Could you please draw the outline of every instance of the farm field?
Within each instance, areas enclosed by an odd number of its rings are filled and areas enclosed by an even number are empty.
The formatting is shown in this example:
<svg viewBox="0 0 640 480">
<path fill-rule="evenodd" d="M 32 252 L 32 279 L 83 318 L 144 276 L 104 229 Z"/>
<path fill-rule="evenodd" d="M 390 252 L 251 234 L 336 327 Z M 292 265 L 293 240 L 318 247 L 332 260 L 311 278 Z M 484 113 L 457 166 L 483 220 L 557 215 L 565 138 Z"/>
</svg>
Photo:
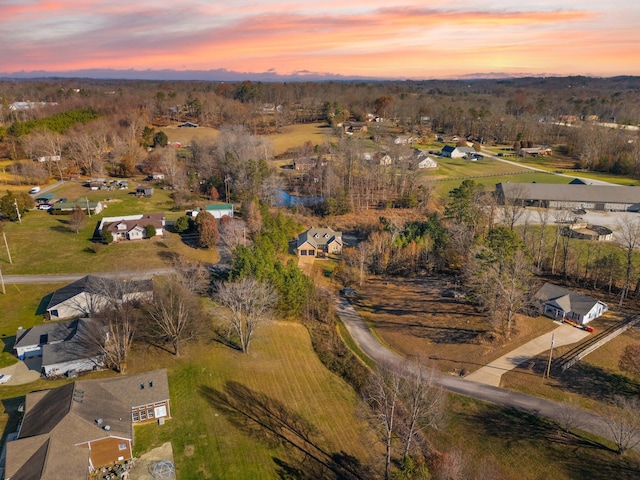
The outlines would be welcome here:
<svg viewBox="0 0 640 480">
<path fill-rule="evenodd" d="M 556 175 L 539 172 L 523 171 L 523 172 L 511 175 L 493 175 L 477 177 L 467 177 L 477 184 L 484 186 L 485 190 L 491 191 L 495 190 L 495 185 L 502 182 L 525 183 L 537 182 L 542 183 L 567 184 L 571 181 L 569 178 Z M 431 182 L 424 182 L 434 186 L 436 192 L 441 198 L 445 198 L 452 189 L 460 185 L 465 178 L 460 177 L 454 180 L 450 179 L 443 179 L 439 181 Z"/>
<path fill-rule="evenodd" d="M 313 145 L 326 143 L 332 134 L 332 128 L 325 123 L 311 123 L 309 124 L 297 124 L 284 127 L 281 133 L 271 134 L 264 136 L 272 143 L 275 156 L 283 154 L 288 150 L 302 145 L 309 140 Z M 189 145 L 194 139 L 197 141 L 212 141 L 216 139 L 220 131 L 210 127 L 186 128 L 180 128 L 176 126 L 170 126 L 168 127 L 162 127 L 158 129 L 166 134 L 170 142 L 179 142 L 183 145 Z"/>
<path fill-rule="evenodd" d="M 182 146 L 190 145 L 193 140 L 200 141 L 212 141 L 216 139 L 219 133 L 219 130 L 214 128 L 201 126 L 194 128 L 190 128 L 174 126 L 162 127 L 156 129 L 163 132 L 167 135 L 167 137 L 169 142 L 178 142 L 182 144 Z"/>
<path fill-rule="evenodd" d="M 321 145 L 330 141 L 333 133 L 333 129 L 325 123 L 312 123 L 308 124 L 297 124 L 284 127 L 282 133 L 267 135 L 266 138 L 270 140 L 273 146 L 275 156 L 281 155 L 291 148 L 302 146 L 305 142 L 309 141 L 314 145 Z"/>
</svg>

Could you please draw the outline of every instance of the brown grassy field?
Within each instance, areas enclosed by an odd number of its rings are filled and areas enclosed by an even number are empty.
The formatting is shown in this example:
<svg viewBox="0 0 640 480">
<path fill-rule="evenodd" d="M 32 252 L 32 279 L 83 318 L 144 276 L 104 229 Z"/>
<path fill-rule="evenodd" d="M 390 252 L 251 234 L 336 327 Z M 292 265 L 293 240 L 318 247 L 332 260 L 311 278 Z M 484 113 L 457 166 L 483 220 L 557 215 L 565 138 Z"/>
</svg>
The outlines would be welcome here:
<svg viewBox="0 0 640 480">
<path fill-rule="evenodd" d="M 454 290 L 453 278 L 440 277 L 398 279 L 372 278 L 359 288 L 355 304 L 358 311 L 382 342 L 401 355 L 428 358 L 432 364 L 442 372 L 458 374 L 463 370 L 469 373 L 535 337 L 556 327 L 551 320 L 544 317 L 520 317 L 517 326 L 517 331 L 509 342 L 490 333 L 490 326 L 487 319 L 475 312 L 474 307 L 463 301 L 443 296 L 443 292 Z"/>
<path fill-rule="evenodd" d="M 271 141 L 276 156 L 283 154 L 288 150 L 302 145 L 309 140 L 314 145 L 325 143 L 331 139 L 332 129 L 324 123 L 312 123 L 310 124 L 301 124 L 291 125 L 283 128 L 281 132 L 264 136 Z M 179 142 L 183 145 L 189 145 L 192 140 L 215 140 L 219 134 L 219 130 L 209 127 L 187 128 L 180 128 L 176 126 L 158 128 L 165 133 L 171 142 Z"/>
<path fill-rule="evenodd" d="M 212 141 L 216 139 L 219 133 L 218 129 L 200 126 L 196 128 L 182 128 L 175 126 L 159 127 L 158 130 L 164 132 L 170 142 L 179 142 L 184 146 L 189 145 L 194 139 L 198 141 L 204 140 L 208 140 Z"/>
<path fill-rule="evenodd" d="M 291 148 L 299 147 L 309 140 L 314 145 L 321 145 L 331 140 L 332 134 L 332 128 L 325 123 L 313 123 L 309 124 L 298 124 L 284 127 L 281 133 L 272 134 L 265 137 L 271 141 L 276 156 L 281 155 Z"/>
</svg>

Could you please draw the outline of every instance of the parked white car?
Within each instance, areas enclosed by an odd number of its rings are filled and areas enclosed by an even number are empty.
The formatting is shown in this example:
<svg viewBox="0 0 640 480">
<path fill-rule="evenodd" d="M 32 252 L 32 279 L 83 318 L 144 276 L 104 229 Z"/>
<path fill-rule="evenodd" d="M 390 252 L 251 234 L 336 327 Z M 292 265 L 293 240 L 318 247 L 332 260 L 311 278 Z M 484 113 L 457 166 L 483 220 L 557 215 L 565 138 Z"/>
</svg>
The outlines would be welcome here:
<svg viewBox="0 0 640 480">
<path fill-rule="evenodd" d="M 0 374 L 0 384 L 2 384 L 6 383 L 11 379 L 11 375 L 8 375 Z"/>
<path fill-rule="evenodd" d="M 40 192 L 40 187 L 33 187 L 29 192 L 29 194 L 34 194 Z"/>
</svg>

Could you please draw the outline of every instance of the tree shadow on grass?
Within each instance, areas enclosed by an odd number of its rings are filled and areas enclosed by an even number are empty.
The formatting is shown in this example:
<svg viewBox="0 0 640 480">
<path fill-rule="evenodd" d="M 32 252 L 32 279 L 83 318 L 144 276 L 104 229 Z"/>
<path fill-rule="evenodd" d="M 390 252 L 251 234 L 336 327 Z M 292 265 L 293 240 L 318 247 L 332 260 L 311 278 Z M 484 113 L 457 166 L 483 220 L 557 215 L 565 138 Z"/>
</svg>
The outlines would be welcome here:
<svg viewBox="0 0 640 480">
<path fill-rule="evenodd" d="M 319 443 L 320 434 L 312 424 L 279 401 L 236 382 L 228 381 L 221 391 L 204 385 L 200 389 L 200 394 L 217 410 L 226 416 L 233 425 L 253 438 L 257 438 L 271 447 L 283 446 L 288 448 L 290 459 L 274 458 L 277 468 L 277 473 L 283 479 L 302 480 L 318 478 L 340 480 L 363 480 L 371 477 L 357 459 L 343 452 L 327 452 Z"/>
<path fill-rule="evenodd" d="M 630 398 L 640 396 L 640 383 L 626 376 L 615 373 L 609 372 L 599 367 L 584 363 L 579 363 L 571 368 L 554 376 L 562 389 L 568 391 L 602 402 L 610 403 L 620 396 Z"/>
<path fill-rule="evenodd" d="M 75 233 L 75 231 L 68 225 L 61 224 L 59 225 L 55 225 L 50 227 L 51 230 L 60 233 Z"/>
<path fill-rule="evenodd" d="M 588 478 L 592 480 L 609 480 L 614 478 L 618 480 L 637 479 L 640 465 L 637 457 L 623 457 L 617 454 L 615 450 L 605 445 L 573 433 L 564 431 L 552 421 L 514 409 L 496 407 L 484 409 L 471 417 L 470 424 L 482 429 L 481 435 L 502 440 L 508 448 L 543 449 L 544 458 L 549 459 L 556 468 L 565 470 L 571 477 L 577 479 Z"/>
</svg>

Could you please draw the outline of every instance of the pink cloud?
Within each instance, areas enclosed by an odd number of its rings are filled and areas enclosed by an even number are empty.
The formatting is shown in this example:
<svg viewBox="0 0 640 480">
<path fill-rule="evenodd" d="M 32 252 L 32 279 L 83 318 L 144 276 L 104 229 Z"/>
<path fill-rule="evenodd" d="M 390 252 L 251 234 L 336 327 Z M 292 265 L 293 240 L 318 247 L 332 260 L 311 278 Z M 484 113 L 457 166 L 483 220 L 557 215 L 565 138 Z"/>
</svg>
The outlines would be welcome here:
<svg viewBox="0 0 640 480">
<path fill-rule="evenodd" d="M 437 9 L 419 6 L 364 8 L 361 2 L 323 4 L 323 13 L 310 13 L 311 7 L 301 6 L 289 13 L 293 3 L 258 2 L 230 5 L 207 2 L 169 2 L 142 0 L 135 3 L 122 0 L 104 1 L 42 0 L 34 4 L 0 6 L 0 27 L 12 24 L 18 34 L 0 29 L 0 72 L 40 69 L 121 68 L 225 69 L 244 71 L 265 71 L 273 67 L 279 74 L 307 69 L 355 75 L 430 76 L 434 65 L 451 70 L 491 71 L 527 65 L 547 71 L 586 68 L 593 71 L 618 68 L 621 73 L 640 73 L 635 61 L 640 43 L 640 35 L 632 21 L 627 27 L 627 34 L 615 41 L 602 13 L 582 9 L 538 11 L 506 10 L 502 11 Z M 372 0 L 372 6 L 389 4 Z"/>
</svg>

